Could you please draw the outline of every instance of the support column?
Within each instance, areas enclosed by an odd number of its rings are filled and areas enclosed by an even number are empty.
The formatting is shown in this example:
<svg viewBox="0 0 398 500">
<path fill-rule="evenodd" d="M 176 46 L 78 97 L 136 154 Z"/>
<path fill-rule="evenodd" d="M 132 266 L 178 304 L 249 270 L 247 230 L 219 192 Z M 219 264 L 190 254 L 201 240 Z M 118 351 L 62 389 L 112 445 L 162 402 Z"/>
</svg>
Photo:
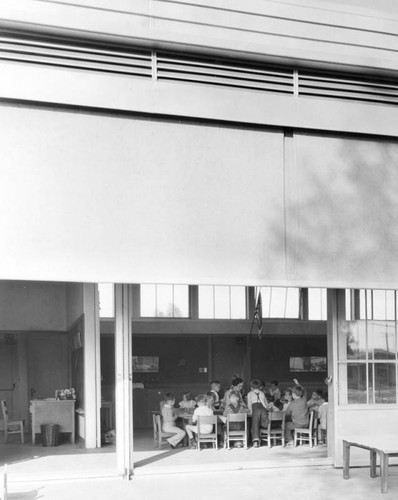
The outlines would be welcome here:
<svg viewBox="0 0 398 500">
<path fill-rule="evenodd" d="M 338 399 L 338 380 L 339 376 L 338 371 L 338 323 L 340 319 L 345 317 L 345 290 L 327 289 L 327 310 L 328 314 L 327 323 L 327 342 L 328 364 L 328 377 L 332 377 L 329 384 L 328 393 L 329 408 L 328 419 L 328 434 L 327 438 L 328 448 L 328 456 L 336 462 L 336 456 L 338 449 L 335 435 Z"/>
<path fill-rule="evenodd" d="M 133 310 L 132 289 L 130 285 L 115 284 L 115 349 L 116 381 L 116 442 L 117 464 L 118 474 L 129 479 L 133 472 L 133 398 L 132 375 L 132 314 Z"/>
<path fill-rule="evenodd" d="M 84 283 L 83 288 L 84 333 L 84 401 L 85 423 L 85 448 L 92 448 L 101 447 L 101 441 L 100 408 L 101 402 L 101 383 L 100 379 L 101 375 L 100 364 L 100 341 L 99 310 L 98 289 L 97 285 Z"/>
</svg>

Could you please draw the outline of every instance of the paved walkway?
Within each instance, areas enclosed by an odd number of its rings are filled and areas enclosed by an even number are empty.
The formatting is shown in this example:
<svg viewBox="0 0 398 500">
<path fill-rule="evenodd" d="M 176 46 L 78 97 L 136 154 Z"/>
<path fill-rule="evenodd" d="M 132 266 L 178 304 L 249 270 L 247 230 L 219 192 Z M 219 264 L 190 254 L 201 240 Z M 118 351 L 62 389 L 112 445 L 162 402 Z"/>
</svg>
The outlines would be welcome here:
<svg viewBox="0 0 398 500">
<path fill-rule="evenodd" d="M 352 468 L 350 480 L 343 480 L 342 470 L 329 467 L 295 467 L 254 470 L 243 470 L 227 472 L 214 472 L 183 474 L 159 474 L 136 476 L 130 481 L 115 478 L 83 480 L 20 482 L 9 483 L 9 500 L 103 500 L 143 499 L 148 500 L 174 500 L 182 498 L 186 500 L 240 500 L 244 499 L 257 500 L 292 500 L 335 500 L 343 498 L 351 500 L 396 499 L 398 495 L 398 467 L 390 467 L 389 488 L 388 494 L 380 494 L 380 478 L 369 478 L 369 468 Z"/>
</svg>

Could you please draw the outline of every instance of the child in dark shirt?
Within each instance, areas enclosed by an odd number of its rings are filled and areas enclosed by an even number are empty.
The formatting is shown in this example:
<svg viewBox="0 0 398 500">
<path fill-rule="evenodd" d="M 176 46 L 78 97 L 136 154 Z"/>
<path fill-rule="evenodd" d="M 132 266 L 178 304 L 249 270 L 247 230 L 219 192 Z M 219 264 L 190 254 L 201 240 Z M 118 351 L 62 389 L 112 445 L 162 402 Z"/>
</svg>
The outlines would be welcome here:
<svg viewBox="0 0 398 500">
<path fill-rule="evenodd" d="M 239 395 L 235 392 L 231 392 L 229 396 L 229 402 L 224 409 L 224 416 L 228 418 L 228 414 L 248 413 L 249 411 L 247 407 L 243 404 L 240 401 Z M 230 430 L 241 430 L 245 427 L 243 422 L 231 422 L 229 425 Z M 239 448 L 243 447 L 243 441 L 236 441 L 234 446 Z"/>
</svg>

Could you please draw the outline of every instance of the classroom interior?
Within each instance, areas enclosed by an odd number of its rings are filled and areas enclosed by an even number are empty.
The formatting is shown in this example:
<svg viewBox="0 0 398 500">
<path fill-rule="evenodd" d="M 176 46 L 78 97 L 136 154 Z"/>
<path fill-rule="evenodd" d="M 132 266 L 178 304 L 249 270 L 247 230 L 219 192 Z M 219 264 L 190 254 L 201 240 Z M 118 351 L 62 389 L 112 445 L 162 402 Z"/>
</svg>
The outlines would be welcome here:
<svg viewBox="0 0 398 500">
<path fill-rule="evenodd" d="M 229 454 L 224 450 L 205 450 L 197 455 L 184 448 L 188 456 L 178 453 L 171 453 L 167 446 L 158 449 L 153 438 L 152 412 L 159 409 L 159 403 L 166 392 L 175 393 L 178 402 L 183 392 L 191 391 L 194 396 L 208 391 L 211 379 L 220 379 L 223 392 L 228 389 L 233 375 L 239 375 L 244 379 L 246 392 L 251 378 L 262 378 L 267 385 L 276 378 L 282 389 L 293 386 L 293 378 L 297 378 L 309 392 L 318 387 L 328 390 L 323 381 L 327 375 L 326 291 L 321 289 L 308 290 L 262 287 L 263 324 L 261 334 L 252 317 L 260 288 L 248 287 L 152 285 L 133 285 L 133 319 L 132 323 L 134 459 L 138 473 L 166 467 L 170 470 L 196 464 L 205 467 L 210 463 L 231 467 L 238 466 L 242 459 L 240 449 Z M 85 362 L 88 348 L 86 299 L 83 284 L 71 283 L 1 281 L 0 286 L 0 303 L 3 311 L 0 330 L 1 380 L 0 396 L 7 401 L 10 417 L 24 419 L 25 444 L 20 444 L 18 435 L 11 435 L 1 454 L 1 462 L 9 464 L 10 473 L 23 476 L 31 474 L 58 474 L 62 471 L 70 475 L 116 473 L 115 330 L 113 284 L 98 285 L 98 320 L 100 332 L 100 414 L 101 440 L 96 447 L 89 447 L 85 438 L 89 424 L 85 419 L 85 407 L 92 399 L 85 385 L 93 382 L 85 378 Z M 33 400 L 53 399 L 56 389 L 75 388 L 75 443 L 70 443 L 67 435 L 60 434 L 58 446 L 43 447 L 40 433 L 36 435 L 36 444 L 32 446 L 32 415 L 29 409 Z M 304 446 L 290 454 L 279 446 L 272 451 L 261 446 L 262 457 L 247 454 L 242 457 L 254 466 L 259 461 L 271 465 L 287 459 L 307 461 L 328 461 L 326 448 L 311 449 Z M 82 467 L 75 467 L 74 459 L 82 460 Z"/>
</svg>

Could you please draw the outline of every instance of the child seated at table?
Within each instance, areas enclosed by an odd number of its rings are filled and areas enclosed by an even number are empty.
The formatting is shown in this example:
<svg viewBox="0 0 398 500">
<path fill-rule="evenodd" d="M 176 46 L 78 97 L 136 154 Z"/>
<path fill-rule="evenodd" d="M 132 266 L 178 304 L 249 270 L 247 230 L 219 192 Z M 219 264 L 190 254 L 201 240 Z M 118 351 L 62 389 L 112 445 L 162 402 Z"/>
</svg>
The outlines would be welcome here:
<svg viewBox="0 0 398 500">
<path fill-rule="evenodd" d="M 197 421 L 199 416 L 208 416 L 213 415 L 213 411 L 209 408 L 208 403 L 207 405 L 208 400 L 206 395 L 197 395 L 196 399 L 197 408 L 194 410 L 192 417 L 192 422 L 194 425 Z M 186 427 L 186 431 L 190 440 L 190 445 L 192 449 L 196 449 L 197 445 L 194 435 L 198 433 L 198 426 L 189 424 Z M 213 429 L 213 424 L 202 424 L 201 427 L 201 434 L 208 434 L 212 433 Z"/>
<path fill-rule="evenodd" d="M 292 390 L 290 389 L 286 389 L 282 395 L 281 400 L 283 404 L 282 409 L 282 411 L 286 411 L 289 405 L 293 400 Z"/>
<path fill-rule="evenodd" d="M 219 381 L 217 380 L 213 380 L 210 385 L 210 390 L 209 392 L 213 395 L 214 401 L 214 405 L 213 405 L 215 410 L 219 410 L 221 405 L 221 403 L 219 393 L 221 389 L 221 385 Z"/>
<path fill-rule="evenodd" d="M 274 380 L 271 382 L 271 386 L 268 391 L 268 394 L 272 402 L 280 400 L 281 396 L 281 392 L 279 388 L 279 384 L 278 380 Z"/>
<path fill-rule="evenodd" d="M 179 447 L 181 442 L 184 438 L 186 434 L 184 430 L 177 426 L 175 422 L 178 417 L 177 411 L 174 407 L 175 403 L 175 396 L 170 393 L 166 393 L 165 397 L 161 406 L 162 428 L 164 432 L 171 433 L 174 435 L 167 439 L 168 442 L 173 449 Z"/>
<path fill-rule="evenodd" d="M 312 392 L 312 394 L 311 398 L 307 401 L 307 405 L 310 410 L 312 409 L 317 410 L 319 406 L 323 404 L 325 402 L 324 398 L 324 394 L 322 390 L 323 389 L 316 389 L 316 390 Z"/>
<path fill-rule="evenodd" d="M 327 398 L 324 394 L 323 398 L 323 402 L 318 406 L 317 412 L 317 416 L 319 421 L 319 444 L 327 444 L 327 425 L 329 406 L 327 400 Z"/>
<path fill-rule="evenodd" d="M 213 394 L 210 390 L 209 392 L 206 393 L 207 402 L 207 406 L 213 411 L 214 414 L 215 406 L 215 402 Z"/>
<path fill-rule="evenodd" d="M 224 407 L 224 416 L 228 418 L 228 414 L 248 413 L 249 411 L 247 407 L 241 402 L 239 395 L 235 392 L 231 392 L 229 396 L 229 400 L 228 404 Z M 243 422 L 231 422 L 229 426 L 230 430 L 241 430 L 245 427 Z M 243 448 L 243 441 L 236 441 L 234 446 L 238 448 Z"/>
<path fill-rule="evenodd" d="M 179 407 L 188 411 L 189 412 L 193 412 L 196 406 L 196 402 L 193 397 L 191 392 L 187 392 L 183 393 L 182 398 L 182 399 L 179 403 Z"/>
<path fill-rule="evenodd" d="M 293 433 L 295 428 L 304 428 L 308 427 L 309 423 L 309 414 L 308 410 L 307 401 L 303 397 L 304 391 L 301 386 L 295 386 L 292 391 L 293 399 L 289 404 L 286 411 L 286 416 L 291 416 L 291 421 L 285 422 L 285 438 L 286 446 L 294 446 L 293 437 Z"/>
</svg>

